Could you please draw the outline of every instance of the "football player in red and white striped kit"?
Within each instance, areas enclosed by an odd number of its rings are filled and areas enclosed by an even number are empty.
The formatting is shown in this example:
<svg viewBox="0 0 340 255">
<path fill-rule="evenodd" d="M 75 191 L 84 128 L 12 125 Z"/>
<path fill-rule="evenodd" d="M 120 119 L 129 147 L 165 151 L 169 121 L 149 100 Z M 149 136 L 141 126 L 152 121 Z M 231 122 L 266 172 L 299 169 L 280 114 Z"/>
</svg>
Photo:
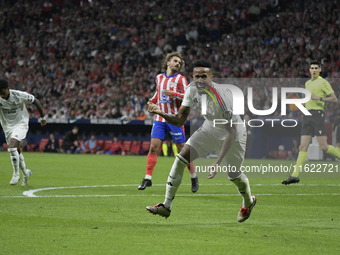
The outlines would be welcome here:
<svg viewBox="0 0 340 255">
<path fill-rule="evenodd" d="M 180 108 L 184 94 L 188 85 L 186 78 L 178 73 L 184 65 L 184 61 L 182 56 L 179 52 L 174 52 L 166 55 L 162 62 L 162 68 L 164 73 L 157 75 L 156 80 L 156 86 L 157 84 L 156 92 L 149 102 L 151 102 L 158 105 L 162 111 L 171 114 L 176 114 Z M 151 144 L 147 158 L 146 175 L 138 189 L 143 190 L 147 187 L 152 185 L 152 181 L 151 181 L 153 170 L 157 162 L 157 153 L 168 132 L 180 152 L 186 142 L 185 137 L 184 126 L 180 127 L 177 127 L 170 124 L 162 117 L 158 115 L 155 115 L 151 135 Z M 189 163 L 188 167 L 192 184 L 192 192 L 196 192 L 199 188 L 198 179 L 196 175 L 193 163 Z"/>
</svg>

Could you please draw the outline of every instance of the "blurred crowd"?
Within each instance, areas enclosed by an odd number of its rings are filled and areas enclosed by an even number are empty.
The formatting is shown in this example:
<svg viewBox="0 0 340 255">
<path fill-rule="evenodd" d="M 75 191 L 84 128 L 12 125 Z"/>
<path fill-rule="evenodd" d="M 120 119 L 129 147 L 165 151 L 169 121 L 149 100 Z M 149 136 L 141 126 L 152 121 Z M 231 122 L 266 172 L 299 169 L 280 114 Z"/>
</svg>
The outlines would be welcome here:
<svg viewBox="0 0 340 255">
<path fill-rule="evenodd" d="M 309 78 L 309 61 L 313 59 L 321 60 L 322 66 L 322 77 L 329 79 L 339 99 L 340 59 L 340 8 L 336 1 L 292 0 L 232 0 L 228 1 L 212 0 L 197 1 L 123 0 L 50 0 L 46 1 L 36 0 L 0 1 L 0 77 L 9 80 L 11 88 L 26 91 L 33 94 L 44 104 L 46 117 L 79 119 L 101 118 L 141 119 L 152 118 L 146 110 L 146 103 L 155 91 L 154 77 L 161 72 L 161 60 L 167 52 L 180 51 L 185 59 L 185 67 L 182 73 L 189 81 L 193 62 L 198 59 L 205 58 L 213 62 L 215 78 L 228 79 L 244 78 L 236 82 L 243 90 L 250 85 L 246 82 L 251 78 L 264 78 L 264 82 L 254 86 L 254 105 L 256 109 L 268 109 L 271 104 L 271 82 L 274 78 L 283 84 L 282 79 Z M 327 118 L 337 112 L 337 105 L 326 104 Z M 294 117 L 299 117 L 299 112 L 289 107 L 288 114 Z M 31 117 L 39 116 L 33 105 L 29 110 Z M 304 82 L 292 82 L 297 86 L 304 87 Z M 292 96 L 301 97 L 297 94 Z"/>
</svg>

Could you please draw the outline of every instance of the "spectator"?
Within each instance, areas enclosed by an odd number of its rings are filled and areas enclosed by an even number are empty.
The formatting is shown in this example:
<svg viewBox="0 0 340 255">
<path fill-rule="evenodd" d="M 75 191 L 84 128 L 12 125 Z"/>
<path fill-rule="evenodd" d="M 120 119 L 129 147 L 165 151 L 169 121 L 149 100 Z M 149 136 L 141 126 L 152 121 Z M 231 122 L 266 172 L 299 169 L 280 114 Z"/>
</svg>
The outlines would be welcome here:
<svg viewBox="0 0 340 255">
<path fill-rule="evenodd" d="M 118 137 L 115 136 L 113 139 L 113 143 L 111 144 L 111 148 L 109 150 L 103 151 L 98 151 L 97 154 L 101 154 L 112 155 L 120 154 L 124 155 L 125 153 L 125 149 L 121 142 L 121 141 L 118 140 Z"/>
<path fill-rule="evenodd" d="M 148 117 L 147 116 L 142 109 L 141 111 L 140 109 L 139 114 L 137 120 L 144 120 Z"/>
<path fill-rule="evenodd" d="M 58 139 L 56 139 L 53 133 L 51 133 L 47 144 L 43 147 L 43 151 L 45 152 L 58 153 L 60 152 L 60 148 Z"/>
<path fill-rule="evenodd" d="M 89 153 L 94 154 L 96 154 L 100 149 L 100 147 L 97 138 L 96 140 L 96 136 L 93 134 L 92 133 L 90 140 L 86 141 L 88 142 L 88 147 Z"/>
<path fill-rule="evenodd" d="M 163 8 L 170 10 L 165 16 L 156 20 L 148 20 L 153 15 L 154 8 L 144 9 L 137 18 L 138 26 L 134 25 L 136 9 L 144 2 L 138 1 L 126 12 L 123 23 L 117 11 L 110 12 L 106 10 L 122 10 L 121 3 L 117 1 L 105 1 L 92 5 L 87 1 L 83 1 L 81 6 L 70 1 L 67 5 L 61 4 L 51 9 L 50 1 L 2 1 L 0 12 L 7 15 L 0 15 L 0 46 L 2 54 L 0 58 L 1 67 L 0 76 L 8 76 L 11 87 L 33 93 L 39 99 L 47 98 L 43 105 L 50 105 L 47 113 L 53 117 L 52 110 L 56 110 L 58 116 L 68 118 L 79 101 L 86 111 L 82 114 L 83 118 L 96 118 L 96 104 L 101 105 L 109 94 L 110 106 L 122 99 L 124 108 L 127 101 L 132 103 L 136 111 L 142 109 L 154 88 L 150 85 L 159 71 L 155 57 L 181 47 L 187 65 L 182 74 L 188 77 L 192 69 L 192 62 L 198 57 L 207 59 L 213 62 L 216 77 L 237 78 L 255 77 L 260 78 L 273 78 L 277 76 L 292 78 L 300 78 L 309 76 L 308 69 L 298 67 L 308 65 L 311 59 L 323 60 L 323 78 L 339 77 L 340 62 L 337 57 L 339 41 L 339 21 L 340 11 L 335 1 L 321 1 L 317 7 L 313 1 L 301 1 L 298 5 L 293 1 L 244 0 L 241 5 L 231 1 L 219 1 L 207 0 L 206 4 L 213 15 L 206 18 L 203 14 L 203 6 L 193 6 L 191 1 L 183 2 L 180 10 L 171 8 L 171 3 L 164 3 Z M 305 29 L 313 26 L 317 16 L 327 17 L 321 21 L 324 30 Z M 11 17 L 16 17 L 19 9 L 25 9 L 25 14 L 14 22 Z M 333 111 L 332 106 L 325 107 L 327 117 Z M 185 20 L 174 20 L 169 17 L 185 17 Z M 34 117 L 34 107 L 30 106 L 28 110 Z M 15 33 L 16 29 L 30 32 Z M 93 102 L 94 109 L 86 108 Z M 108 113 L 103 118 L 113 118 Z M 335 81 L 334 88 L 340 83 Z M 87 28 L 76 25 L 84 24 Z M 339 91 L 335 91 L 338 97 Z"/>
<path fill-rule="evenodd" d="M 77 147 L 76 152 L 81 154 L 85 154 L 89 153 L 89 144 L 87 138 L 88 137 L 84 134 L 82 137 L 82 139 L 79 144 L 78 149 Z"/>
<path fill-rule="evenodd" d="M 72 130 L 66 133 L 62 144 L 62 149 L 64 153 L 72 154 L 75 153 L 75 152 L 79 145 L 78 140 L 78 127 L 76 126 L 74 126 Z"/>
<path fill-rule="evenodd" d="M 140 142 L 136 139 L 135 139 L 132 144 L 129 152 L 130 155 L 140 155 L 141 147 L 141 142 Z"/>
</svg>

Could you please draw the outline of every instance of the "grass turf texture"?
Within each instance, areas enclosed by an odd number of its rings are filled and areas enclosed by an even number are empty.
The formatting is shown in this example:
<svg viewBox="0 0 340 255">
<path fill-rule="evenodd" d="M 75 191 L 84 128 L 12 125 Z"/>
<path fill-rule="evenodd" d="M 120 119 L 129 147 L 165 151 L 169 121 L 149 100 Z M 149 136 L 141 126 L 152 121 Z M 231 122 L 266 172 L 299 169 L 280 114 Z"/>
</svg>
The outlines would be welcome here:
<svg viewBox="0 0 340 255">
<path fill-rule="evenodd" d="M 256 178 L 250 179 L 253 194 L 257 196 L 258 202 L 248 221 L 239 224 L 236 219 L 242 200 L 234 185 L 227 178 L 215 178 L 211 180 L 200 178 L 200 190 L 195 194 L 191 194 L 189 172 L 185 170 L 182 184 L 178 191 L 170 218 L 165 219 L 146 212 L 144 207 L 164 201 L 165 183 L 174 158 L 159 157 L 153 176 L 153 186 L 139 192 L 137 188 L 145 173 L 146 157 L 87 155 L 73 155 L 28 153 L 24 154 L 28 168 L 33 171 L 28 187 L 20 187 L 21 181 L 15 186 L 9 186 L 12 172 L 9 154 L 5 152 L 0 152 L 0 254 L 238 254 L 325 254 L 340 254 L 340 246 L 338 240 L 340 236 L 339 195 L 339 178 L 302 179 L 300 184 L 285 186 L 280 184 L 281 178 Z M 33 193 L 38 197 L 24 197 L 23 191 L 53 187 L 70 187 L 72 186 L 93 186 L 86 187 L 44 190 Z M 245 164 L 258 165 L 270 161 L 259 160 L 246 160 Z M 271 161 L 274 165 L 293 163 L 289 161 Z"/>
</svg>

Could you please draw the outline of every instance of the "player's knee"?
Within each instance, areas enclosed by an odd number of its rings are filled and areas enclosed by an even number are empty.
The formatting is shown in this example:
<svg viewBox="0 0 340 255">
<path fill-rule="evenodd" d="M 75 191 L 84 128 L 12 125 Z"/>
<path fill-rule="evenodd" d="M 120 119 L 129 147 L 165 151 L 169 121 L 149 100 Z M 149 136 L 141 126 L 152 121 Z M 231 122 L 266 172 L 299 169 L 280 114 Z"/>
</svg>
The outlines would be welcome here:
<svg viewBox="0 0 340 255">
<path fill-rule="evenodd" d="M 10 147 L 9 149 L 8 147 L 8 152 L 11 154 L 16 153 L 18 151 L 16 147 Z"/>
<path fill-rule="evenodd" d="M 307 151 L 308 147 L 309 146 L 301 145 L 299 147 L 299 151 Z"/>
<path fill-rule="evenodd" d="M 159 148 L 160 147 L 153 144 L 150 145 L 149 153 L 157 153 Z"/>
<path fill-rule="evenodd" d="M 328 150 L 328 145 L 326 144 L 322 144 L 321 146 L 320 144 L 320 149 L 325 152 L 329 151 Z"/>
<path fill-rule="evenodd" d="M 233 180 L 234 179 L 239 178 L 242 173 L 241 171 L 228 171 L 228 176 L 229 180 Z"/>
<path fill-rule="evenodd" d="M 178 155 L 179 155 L 185 159 L 189 162 L 190 162 L 192 161 L 190 155 L 190 149 L 187 147 L 183 147 L 186 149 L 181 150 Z"/>
<path fill-rule="evenodd" d="M 16 147 L 13 148 L 13 147 L 9 148 L 8 149 L 9 154 L 10 152 L 11 160 L 14 162 L 12 163 L 16 163 L 18 159 L 17 158 L 18 152 Z"/>
</svg>

